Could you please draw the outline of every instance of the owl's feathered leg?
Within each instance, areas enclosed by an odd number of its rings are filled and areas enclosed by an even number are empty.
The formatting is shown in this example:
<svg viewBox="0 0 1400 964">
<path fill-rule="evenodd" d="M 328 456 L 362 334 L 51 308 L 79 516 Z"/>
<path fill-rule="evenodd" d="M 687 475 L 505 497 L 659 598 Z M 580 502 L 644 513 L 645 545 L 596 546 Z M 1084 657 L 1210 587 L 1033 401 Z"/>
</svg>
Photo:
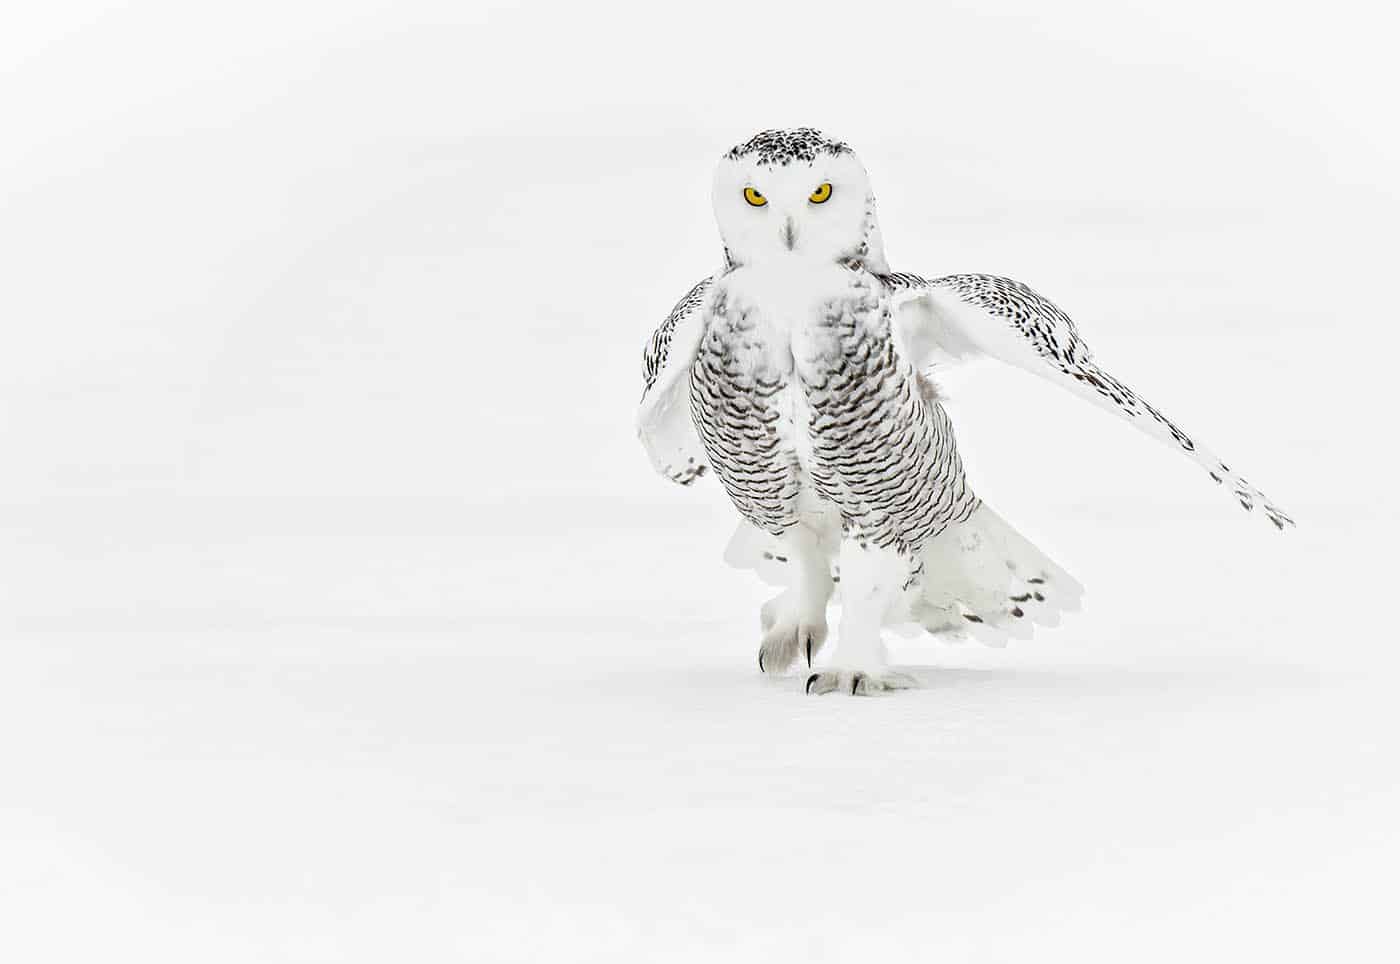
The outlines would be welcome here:
<svg viewBox="0 0 1400 964">
<path fill-rule="evenodd" d="M 816 534 L 804 524 L 796 524 L 777 539 L 773 555 L 791 571 L 791 578 L 785 591 L 761 607 L 760 618 L 763 633 L 758 658 L 760 671 L 771 674 L 784 672 L 801 656 L 810 667 L 812 659 L 825 643 L 828 635 L 826 611 L 833 589 L 829 559 Z"/>
<path fill-rule="evenodd" d="M 842 541 L 840 556 L 842 587 L 842 613 L 831 667 L 811 674 L 804 685 L 806 693 L 819 694 L 840 690 L 851 695 L 868 695 L 887 690 L 914 688 L 919 684 L 912 676 L 887 670 L 887 651 L 880 632 L 888 612 L 898 600 L 909 573 L 909 559 L 894 550 L 862 545 L 850 539 Z"/>
</svg>

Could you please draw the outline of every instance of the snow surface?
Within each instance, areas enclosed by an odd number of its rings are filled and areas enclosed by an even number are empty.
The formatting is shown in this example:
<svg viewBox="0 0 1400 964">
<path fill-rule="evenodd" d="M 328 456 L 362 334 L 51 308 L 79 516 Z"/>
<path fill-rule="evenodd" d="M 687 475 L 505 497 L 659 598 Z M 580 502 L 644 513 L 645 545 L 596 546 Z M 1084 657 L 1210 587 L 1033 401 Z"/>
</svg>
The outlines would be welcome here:
<svg viewBox="0 0 1400 964">
<path fill-rule="evenodd" d="M 940 43 L 896 36 L 882 103 L 838 77 L 792 92 L 784 56 L 716 78 L 706 65 L 742 16 L 750 34 L 827 44 L 837 7 L 799 26 L 751 6 L 716 10 L 675 45 L 673 17 L 641 7 L 611 20 L 594 9 L 351 5 L 218 15 L 173 4 L 51 11 L 0 35 L 13 80 L 0 93 L 23 148 L 0 157 L 0 326 L 0 960 L 30 962 L 1396 960 L 1393 912 L 1400 785 L 1394 610 L 1394 130 L 1371 127 L 1389 30 L 1337 4 L 1324 25 L 1271 7 L 1267 38 L 1242 6 L 1150 14 L 1118 5 L 1038 13 L 929 8 Z M 799 680 L 756 673 L 757 609 L 769 591 L 719 561 L 734 518 L 714 481 L 685 491 L 652 475 L 630 429 L 644 336 L 719 256 L 706 195 L 713 158 L 760 126 L 808 121 L 853 142 L 872 174 L 893 267 L 924 273 L 987 270 L 1023 279 L 1070 311 L 1105 366 L 1238 467 L 1300 522 L 1285 535 L 1239 509 L 1188 461 L 1028 376 L 987 368 L 950 381 L 951 409 L 978 493 L 1086 584 L 1085 612 L 1006 651 L 898 642 L 896 653 L 927 685 L 886 699 L 802 698 Z"/>
</svg>

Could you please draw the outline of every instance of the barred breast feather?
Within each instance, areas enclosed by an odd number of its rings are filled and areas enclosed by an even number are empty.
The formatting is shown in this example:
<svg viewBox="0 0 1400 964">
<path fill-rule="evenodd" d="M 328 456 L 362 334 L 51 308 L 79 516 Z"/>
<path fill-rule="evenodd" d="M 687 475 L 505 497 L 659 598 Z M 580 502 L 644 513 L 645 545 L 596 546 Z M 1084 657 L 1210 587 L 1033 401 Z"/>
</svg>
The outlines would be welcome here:
<svg viewBox="0 0 1400 964">
<path fill-rule="evenodd" d="M 842 529 L 857 540 L 911 554 L 953 522 L 965 520 L 979 504 L 966 481 L 948 417 L 936 400 L 925 395 L 916 372 L 897 352 L 892 338 L 885 286 L 870 273 L 841 268 L 841 287 L 827 297 L 813 298 L 805 317 L 782 317 L 793 308 L 736 298 L 722 280 L 711 303 L 691 377 L 691 410 L 709 462 L 741 514 L 760 529 L 778 536 L 797 521 L 804 489 L 839 512 Z"/>
<path fill-rule="evenodd" d="M 738 511 L 756 527 L 778 536 L 798 521 L 797 500 L 801 484 L 799 463 L 791 432 L 794 412 L 790 390 L 793 371 L 773 328 L 764 324 L 758 308 L 731 304 L 725 290 L 718 291 L 711 302 L 700 346 L 692 368 L 690 402 L 694 423 L 712 467 Z"/>
<path fill-rule="evenodd" d="M 856 273 L 850 297 L 831 301 L 797 344 L 797 369 L 811 416 L 809 429 L 813 445 L 812 480 L 819 494 L 839 507 L 845 529 L 859 540 L 914 553 L 951 523 L 967 518 L 979 503 L 968 486 L 948 415 L 935 398 L 928 397 L 914 368 L 896 352 L 883 285 L 872 276 Z"/>
</svg>

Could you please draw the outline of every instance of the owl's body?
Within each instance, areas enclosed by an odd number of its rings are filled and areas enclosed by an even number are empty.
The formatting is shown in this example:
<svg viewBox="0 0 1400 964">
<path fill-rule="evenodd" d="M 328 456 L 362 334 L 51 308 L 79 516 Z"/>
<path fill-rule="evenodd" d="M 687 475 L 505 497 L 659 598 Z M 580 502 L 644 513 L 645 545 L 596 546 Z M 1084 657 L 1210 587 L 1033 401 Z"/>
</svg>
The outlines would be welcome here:
<svg viewBox="0 0 1400 964">
<path fill-rule="evenodd" d="M 952 522 L 964 520 L 978 504 L 967 484 L 947 414 L 894 346 L 890 323 L 890 291 L 877 277 L 860 267 L 797 264 L 738 268 L 717 282 L 703 315 L 701 344 L 690 373 L 690 404 L 709 462 L 740 513 L 756 527 L 776 537 L 801 524 L 877 546 L 896 550 L 915 567 L 919 549 Z"/>
<path fill-rule="evenodd" d="M 932 632 L 962 631 L 992 643 L 1028 634 L 1033 623 L 1054 625 L 1062 611 L 1076 607 L 1081 590 L 1073 579 L 978 500 L 969 484 L 949 419 L 926 373 L 974 357 L 994 357 L 1052 379 L 1190 454 L 1249 509 L 1258 504 L 1279 529 L 1292 522 L 1256 490 L 1120 382 L 1096 366 L 1068 317 L 1022 284 L 988 275 L 956 275 L 930 281 L 888 270 L 865 172 L 847 146 L 801 129 L 763 133 L 726 155 L 716 175 L 715 204 L 725 242 L 724 269 L 695 286 L 654 334 L 644 358 L 645 386 L 638 429 L 656 467 L 669 478 L 687 486 L 712 468 L 743 520 L 726 557 L 786 589 L 763 609 L 759 667 L 779 673 L 803 656 L 810 667 L 827 640 L 826 609 L 840 580 L 842 619 L 832 664 L 807 676 L 806 691 L 866 693 L 912 685 L 910 677 L 888 671 L 880 627 L 909 623 Z"/>
</svg>

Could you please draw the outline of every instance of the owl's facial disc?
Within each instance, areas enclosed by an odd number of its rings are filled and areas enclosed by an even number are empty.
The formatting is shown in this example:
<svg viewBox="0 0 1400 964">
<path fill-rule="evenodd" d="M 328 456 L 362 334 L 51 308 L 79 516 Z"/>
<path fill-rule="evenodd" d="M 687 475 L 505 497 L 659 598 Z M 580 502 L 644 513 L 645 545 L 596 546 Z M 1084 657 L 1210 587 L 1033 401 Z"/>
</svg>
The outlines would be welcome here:
<svg viewBox="0 0 1400 964">
<path fill-rule="evenodd" d="M 814 151 L 777 155 L 740 147 L 722 159 L 715 174 L 714 199 L 717 220 L 732 264 L 752 265 L 797 259 L 828 264 L 864 260 L 879 243 L 868 179 L 855 154 L 846 146 L 823 140 Z M 805 136 L 800 132 L 770 132 L 758 136 Z M 883 264 L 883 254 L 877 253 L 876 266 Z"/>
</svg>

